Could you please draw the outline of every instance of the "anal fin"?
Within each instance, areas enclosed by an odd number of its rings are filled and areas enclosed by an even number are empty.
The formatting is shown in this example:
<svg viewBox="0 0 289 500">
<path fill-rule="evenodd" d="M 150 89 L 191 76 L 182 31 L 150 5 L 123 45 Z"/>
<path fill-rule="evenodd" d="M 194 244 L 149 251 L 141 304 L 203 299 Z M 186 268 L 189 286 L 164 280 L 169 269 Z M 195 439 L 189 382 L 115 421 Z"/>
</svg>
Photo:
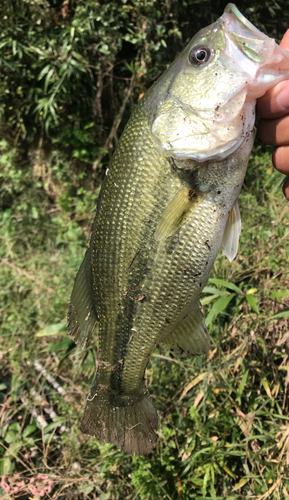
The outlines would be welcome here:
<svg viewBox="0 0 289 500">
<path fill-rule="evenodd" d="M 241 218 L 238 203 L 238 201 L 236 200 L 230 212 L 226 225 L 223 237 L 222 244 L 221 249 L 222 247 L 222 253 L 228 258 L 230 262 L 234 259 L 236 255 L 238 250 L 239 238 L 241 231 Z"/>
<path fill-rule="evenodd" d="M 93 288 L 90 258 L 90 247 L 86 252 L 84 259 L 80 267 L 75 280 L 70 302 L 68 307 L 67 322 L 67 328 L 70 335 L 79 348 L 84 348 L 86 345 L 89 337 L 97 321 L 97 314 L 93 303 L 92 294 Z"/>
<path fill-rule="evenodd" d="M 198 302 L 180 322 L 169 336 L 165 339 L 164 343 L 170 350 L 174 357 L 190 357 L 194 355 L 199 355 L 207 353 L 210 348 L 210 338 L 203 314 L 200 309 L 200 305 Z"/>
</svg>

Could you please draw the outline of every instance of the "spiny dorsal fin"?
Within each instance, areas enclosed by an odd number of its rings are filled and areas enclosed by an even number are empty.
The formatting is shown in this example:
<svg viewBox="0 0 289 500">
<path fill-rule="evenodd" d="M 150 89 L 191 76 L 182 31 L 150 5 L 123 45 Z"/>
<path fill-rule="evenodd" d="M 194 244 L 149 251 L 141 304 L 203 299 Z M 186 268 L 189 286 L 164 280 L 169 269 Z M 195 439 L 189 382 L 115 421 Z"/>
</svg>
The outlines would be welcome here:
<svg viewBox="0 0 289 500">
<path fill-rule="evenodd" d="M 191 212 L 203 199 L 206 193 L 196 193 L 194 189 L 185 186 L 180 189 L 165 209 L 161 217 L 155 233 L 155 238 L 157 241 L 161 241 L 173 235 L 183 224 L 188 218 Z"/>
<path fill-rule="evenodd" d="M 86 252 L 86 253 L 83 261 L 76 276 L 70 302 L 68 307 L 67 322 L 67 328 L 70 335 L 79 348 L 84 348 L 86 345 L 89 337 L 97 321 L 97 316 L 92 299 L 92 276 L 90 260 L 90 248 Z"/>
<path fill-rule="evenodd" d="M 234 259 L 237 253 L 238 249 L 239 238 L 241 231 L 241 218 L 238 203 L 238 201 L 236 200 L 230 212 L 226 225 L 223 237 L 222 244 L 221 249 L 222 247 L 222 253 L 228 258 L 230 262 Z"/>
<path fill-rule="evenodd" d="M 208 330 L 206 326 L 204 317 L 200 309 L 200 305 L 198 302 L 180 322 L 169 336 L 165 339 L 164 343 L 170 350 L 174 357 L 189 357 L 196 355 L 204 354 L 210 350 L 210 338 Z"/>
</svg>

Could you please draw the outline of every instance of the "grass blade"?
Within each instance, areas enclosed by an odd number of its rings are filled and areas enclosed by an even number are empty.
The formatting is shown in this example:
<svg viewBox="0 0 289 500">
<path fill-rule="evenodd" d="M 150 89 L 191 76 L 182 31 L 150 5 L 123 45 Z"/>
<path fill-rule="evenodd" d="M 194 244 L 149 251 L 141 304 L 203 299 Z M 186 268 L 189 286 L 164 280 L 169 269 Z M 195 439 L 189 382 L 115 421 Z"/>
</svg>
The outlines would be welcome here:
<svg viewBox="0 0 289 500">
<path fill-rule="evenodd" d="M 234 291 L 239 294 L 243 294 L 242 290 L 233 283 L 220 279 L 211 278 L 210 280 L 209 278 L 209 282 L 219 286 L 222 286 L 229 289 Z"/>
<path fill-rule="evenodd" d="M 38 337 L 49 336 L 58 334 L 61 332 L 66 332 L 66 321 L 65 321 L 52 325 L 50 325 L 46 327 L 42 330 L 36 333 L 35 336 Z"/>
<path fill-rule="evenodd" d="M 213 305 L 206 319 L 206 325 L 209 326 L 213 320 L 215 316 L 226 308 L 235 295 L 236 294 L 231 294 L 228 296 L 224 296 L 219 298 Z"/>
<path fill-rule="evenodd" d="M 277 313 L 276 313 L 269 318 L 271 320 L 273 320 L 283 318 L 289 318 L 289 308 L 284 308 L 283 310 Z"/>
</svg>

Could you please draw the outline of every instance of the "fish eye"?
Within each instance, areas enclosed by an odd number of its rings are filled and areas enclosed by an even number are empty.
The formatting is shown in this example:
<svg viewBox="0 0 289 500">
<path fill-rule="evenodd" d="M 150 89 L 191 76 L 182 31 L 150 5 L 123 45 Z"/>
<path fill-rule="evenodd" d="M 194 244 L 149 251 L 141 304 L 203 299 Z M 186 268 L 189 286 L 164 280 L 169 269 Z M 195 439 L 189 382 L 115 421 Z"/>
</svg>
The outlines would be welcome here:
<svg viewBox="0 0 289 500">
<path fill-rule="evenodd" d="M 192 49 L 189 54 L 189 60 L 191 64 L 195 66 L 199 66 L 205 63 L 209 60 L 212 53 L 210 49 L 208 47 L 202 46 L 197 46 Z"/>
</svg>

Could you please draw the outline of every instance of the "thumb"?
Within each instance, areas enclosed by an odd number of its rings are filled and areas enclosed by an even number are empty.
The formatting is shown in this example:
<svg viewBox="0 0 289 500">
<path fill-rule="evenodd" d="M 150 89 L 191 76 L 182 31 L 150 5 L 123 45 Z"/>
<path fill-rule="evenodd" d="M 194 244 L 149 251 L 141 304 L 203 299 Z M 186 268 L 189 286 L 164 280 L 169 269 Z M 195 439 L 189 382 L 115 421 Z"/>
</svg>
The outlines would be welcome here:
<svg viewBox="0 0 289 500">
<path fill-rule="evenodd" d="M 267 91 L 265 95 L 258 99 L 257 104 L 257 114 L 262 118 L 269 118 L 269 119 L 281 117 L 289 113 L 289 80 L 287 80 L 279 83 Z M 287 30 L 280 44 L 282 48 L 289 51 L 289 30 Z"/>
<path fill-rule="evenodd" d="M 280 44 L 280 47 L 284 48 L 285 50 L 289 50 L 289 28 L 283 37 Z"/>
</svg>

